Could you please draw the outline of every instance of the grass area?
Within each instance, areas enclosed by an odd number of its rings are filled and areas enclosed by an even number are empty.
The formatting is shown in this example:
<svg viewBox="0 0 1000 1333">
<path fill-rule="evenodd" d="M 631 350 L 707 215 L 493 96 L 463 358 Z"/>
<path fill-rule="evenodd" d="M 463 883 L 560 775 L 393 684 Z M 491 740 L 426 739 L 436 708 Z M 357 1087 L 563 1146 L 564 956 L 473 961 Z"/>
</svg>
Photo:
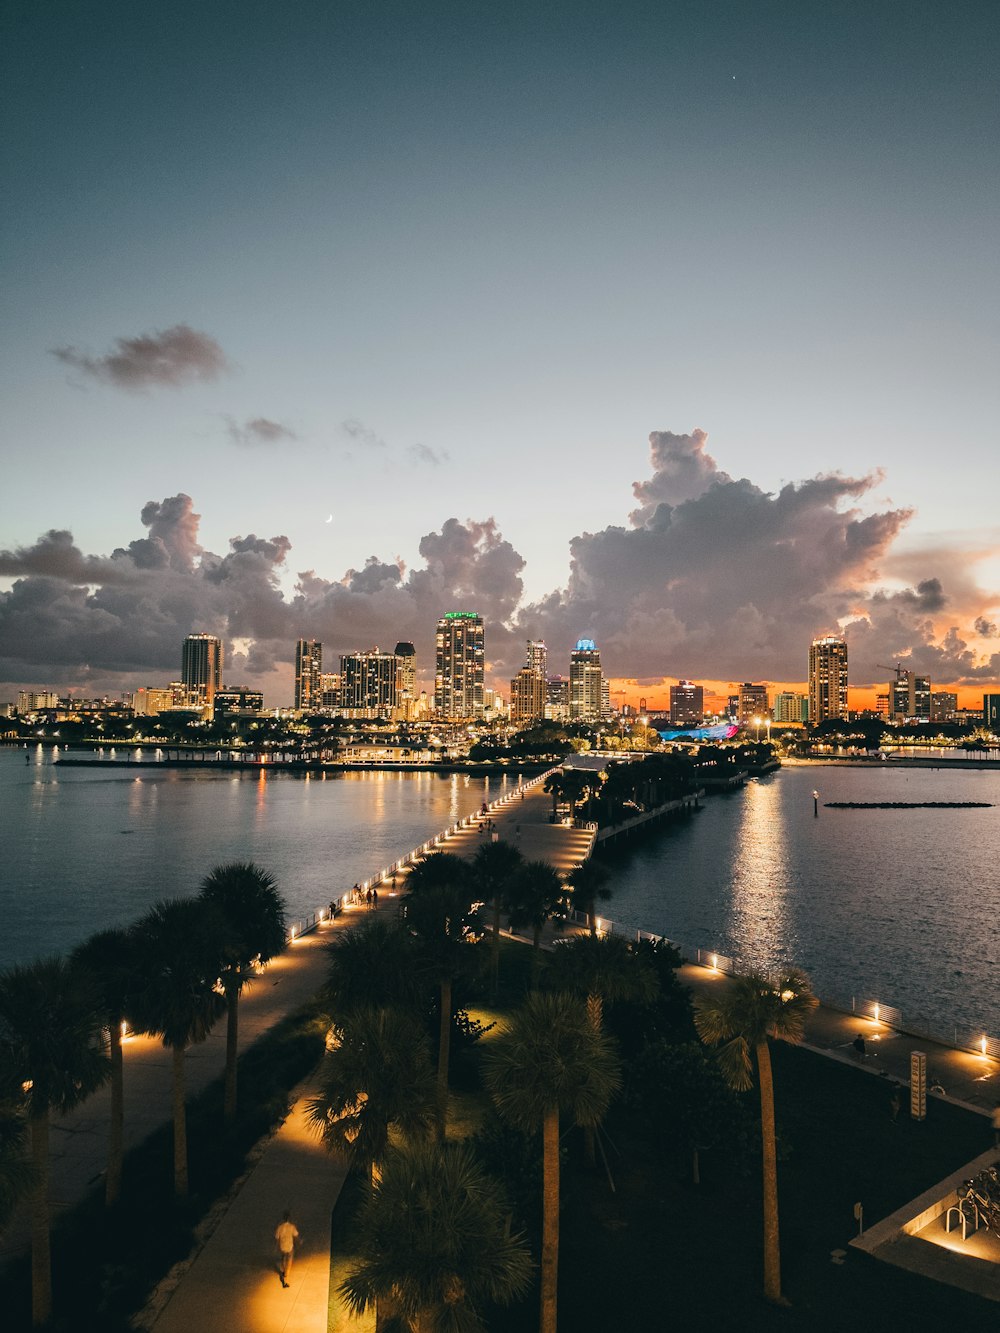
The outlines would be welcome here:
<svg viewBox="0 0 1000 1333">
<path fill-rule="evenodd" d="M 105 1209 L 102 1185 L 55 1222 L 52 1235 L 54 1316 L 47 1327 L 53 1333 L 78 1333 L 82 1329 L 113 1333 L 129 1329 L 131 1316 L 143 1307 L 154 1285 L 191 1250 L 195 1225 L 244 1171 L 248 1153 L 288 1112 L 290 1091 L 315 1067 L 323 1052 L 326 1024 L 313 1004 L 283 1019 L 254 1043 L 240 1059 L 240 1102 L 238 1120 L 230 1132 L 223 1130 L 223 1090 L 221 1077 L 188 1104 L 187 1122 L 191 1195 L 181 1203 L 173 1198 L 172 1125 L 166 1123 L 125 1156 L 122 1198 L 112 1210 Z M 0 1275 L 0 1303 L 4 1329 L 30 1328 L 30 1259 L 26 1256 L 9 1264 Z"/>
<path fill-rule="evenodd" d="M 618 1191 L 611 1196 L 604 1181 L 575 1168 L 567 1172 L 563 1211 L 560 1277 L 560 1323 L 581 1333 L 620 1327 L 625 1310 L 629 1329 L 662 1329 L 666 1320 L 709 1320 L 714 1328 L 750 1330 L 806 1329 L 841 1333 L 850 1327 L 929 1328 L 965 1319 L 995 1322 L 996 1307 L 988 1302 L 874 1260 L 846 1247 L 857 1231 L 852 1206 L 862 1201 L 868 1224 L 873 1224 L 988 1147 L 984 1118 L 933 1100 L 926 1123 L 890 1119 L 888 1087 L 880 1080 L 810 1052 L 778 1044 L 774 1056 L 781 1156 L 779 1175 L 783 1286 L 791 1308 L 774 1308 L 763 1301 L 759 1157 L 753 1154 L 743 1172 L 704 1153 L 700 1188 L 687 1183 L 687 1163 L 679 1163 L 667 1144 L 646 1142 L 620 1109 L 608 1129 L 622 1156 L 612 1158 Z M 835 1249 L 848 1250 L 843 1265 L 830 1260 Z M 492 1325 L 498 1331 L 518 1328 L 516 1320 Z"/>
</svg>

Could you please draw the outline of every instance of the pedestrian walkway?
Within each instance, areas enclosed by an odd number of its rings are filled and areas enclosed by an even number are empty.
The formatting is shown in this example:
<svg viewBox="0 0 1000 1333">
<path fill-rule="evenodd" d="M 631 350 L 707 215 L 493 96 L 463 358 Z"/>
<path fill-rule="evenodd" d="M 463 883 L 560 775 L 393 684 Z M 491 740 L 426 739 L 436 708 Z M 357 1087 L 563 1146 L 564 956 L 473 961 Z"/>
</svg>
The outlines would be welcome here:
<svg viewBox="0 0 1000 1333">
<path fill-rule="evenodd" d="M 345 1163 L 329 1154 L 305 1117 L 305 1104 L 316 1088 L 309 1082 L 300 1090 L 295 1106 L 227 1207 L 223 1217 L 198 1253 L 177 1267 L 160 1286 L 136 1327 L 163 1333 L 190 1333 L 193 1328 L 220 1333 L 327 1333 L 329 1290 L 331 1213 L 346 1175 Z M 281 1285 L 274 1231 L 286 1208 L 300 1233 L 287 1289 Z"/>
<path fill-rule="evenodd" d="M 552 796 L 544 791 L 541 783 L 524 790 L 523 794 L 492 811 L 486 816 L 480 814 L 471 825 L 451 835 L 435 849 L 470 859 L 479 848 L 491 840 L 495 831 L 498 839 L 514 845 L 527 860 L 543 860 L 563 876 L 587 859 L 594 843 L 594 829 L 551 822 Z"/>
<path fill-rule="evenodd" d="M 807 1022 L 804 1045 L 820 1053 L 878 1076 L 908 1084 L 910 1077 L 910 1055 L 917 1050 L 926 1054 L 928 1090 L 938 1088 L 943 1091 L 930 1095 L 941 1095 L 985 1113 L 1000 1099 L 1000 1062 L 991 1057 L 958 1050 L 933 1041 L 897 1031 L 873 1019 L 840 1011 L 820 1003 Z M 706 967 L 685 963 L 678 976 L 696 995 L 709 993 L 728 982 L 728 974 Z M 864 1036 L 865 1053 L 862 1057 L 853 1045 L 858 1035 Z"/>
</svg>

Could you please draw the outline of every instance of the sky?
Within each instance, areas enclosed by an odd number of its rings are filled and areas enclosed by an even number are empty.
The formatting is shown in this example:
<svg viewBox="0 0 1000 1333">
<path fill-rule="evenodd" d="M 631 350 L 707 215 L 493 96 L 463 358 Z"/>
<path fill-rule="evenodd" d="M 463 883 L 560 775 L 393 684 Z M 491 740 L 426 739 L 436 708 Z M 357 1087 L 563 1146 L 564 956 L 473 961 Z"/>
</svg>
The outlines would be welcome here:
<svg viewBox="0 0 1000 1333">
<path fill-rule="evenodd" d="M 999 10 L 993 0 L 706 3 L 347 2 L 7 0 L 0 39 L 1 400 L 4 483 L 0 497 L 0 701 L 23 687 L 110 693 L 177 678 L 183 635 L 204 629 L 227 640 L 227 681 L 263 687 L 268 704 L 290 703 L 294 640 L 320 637 L 327 657 L 411 638 L 426 682 L 437 616 L 450 609 L 478 609 L 487 620 L 487 655 L 498 683 L 522 665 L 525 637 L 545 637 L 551 670 L 565 670 L 576 639 L 595 638 L 608 673 L 654 698 L 665 679 L 803 681 L 810 638 L 839 630 L 849 641 L 852 686 L 884 682 L 896 661 L 973 700 L 1000 679 L 1000 525 L 997 521 Z"/>
</svg>

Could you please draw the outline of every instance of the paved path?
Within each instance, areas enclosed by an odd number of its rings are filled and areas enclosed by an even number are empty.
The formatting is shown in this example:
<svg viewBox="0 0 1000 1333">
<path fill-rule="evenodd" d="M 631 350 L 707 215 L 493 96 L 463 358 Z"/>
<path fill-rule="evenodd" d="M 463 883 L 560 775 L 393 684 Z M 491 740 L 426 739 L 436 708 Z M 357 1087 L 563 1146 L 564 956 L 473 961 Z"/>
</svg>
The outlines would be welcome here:
<svg viewBox="0 0 1000 1333">
<path fill-rule="evenodd" d="M 552 799 L 540 783 L 489 813 L 499 839 L 515 845 L 527 860 L 545 860 L 563 875 L 589 857 L 594 838 L 593 832 L 587 829 L 551 823 Z M 437 849 L 470 859 L 493 835 L 482 816 L 477 816 L 473 825 L 449 836 Z"/>
<path fill-rule="evenodd" d="M 189 1333 L 195 1329 L 221 1333 L 327 1333 L 331 1213 L 345 1176 L 345 1165 L 330 1155 L 305 1120 L 304 1104 L 313 1087 L 306 1086 L 290 1114 L 230 1204 L 214 1232 L 194 1259 L 180 1266 L 161 1287 L 141 1326 L 159 1333 Z M 273 1232 L 287 1207 L 300 1233 L 288 1288 L 281 1287 Z"/>
<path fill-rule="evenodd" d="M 807 1023 L 805 1044 L 825 1055 L 887 1079 L 910 1083 L 910 1052 L 921 1051 L 927 1055 L 927 1087 L 942 1086 L 947 1097 L 984 1112 L 991 1109 L 1000 1098 L 1000 1062 L 992 1058 L 956 1050 L 932 1041 L 896 1031 L 871 1019 L 844 1013 L 820 1004 Z M 727 983 L 726 975 L 705 967 L 687 964 L 680 969 L 680 979 L 697 994 L 708 992 Z M 865 1036 L 866 1054 L 861 1058 L 851 1044 L 859 1033 Z"/>
</svg>

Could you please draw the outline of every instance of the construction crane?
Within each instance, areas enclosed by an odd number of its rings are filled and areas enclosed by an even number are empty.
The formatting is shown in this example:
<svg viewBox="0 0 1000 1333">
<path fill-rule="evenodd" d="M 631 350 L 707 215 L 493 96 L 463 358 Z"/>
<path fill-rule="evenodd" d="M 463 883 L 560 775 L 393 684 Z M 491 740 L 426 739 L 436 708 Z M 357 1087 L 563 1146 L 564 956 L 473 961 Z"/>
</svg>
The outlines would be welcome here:
<svg viewBox="0 0 1000 1333">
<path fill-rule="evenodd" d="M 897 682 L 901 680 L 907 673 L 906 669 L 899 662 L 893 666 L 875 663 L 877 668 L 888 671 L 894 671 Z"/>
</svg>

